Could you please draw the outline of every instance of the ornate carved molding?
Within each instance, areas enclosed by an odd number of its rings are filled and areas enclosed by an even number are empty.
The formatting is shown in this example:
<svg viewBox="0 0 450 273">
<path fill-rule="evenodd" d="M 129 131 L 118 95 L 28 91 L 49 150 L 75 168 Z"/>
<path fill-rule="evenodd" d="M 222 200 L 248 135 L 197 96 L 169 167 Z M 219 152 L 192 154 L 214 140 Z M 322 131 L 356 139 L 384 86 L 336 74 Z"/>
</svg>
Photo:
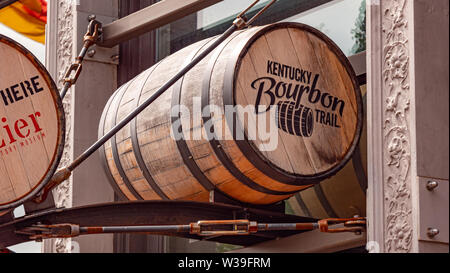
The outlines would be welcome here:
<svg viewBox="0 0 450 273">
<path fill-rule="evenodd" d="M 407 0 L 393 0 L 391 1 L 383 1 L 382 10 L 383 68 L 383 96 L 385 100 L 383 104 L 384 119 L 383 130 L 383 163 L 384 197 L 385 229 L 385 252 L 410 252 L 413 238 L 411 189 L 411 144 L 410 121 L 410 101 L 411 95 L 409 86 L 410 78 L 410 57 L 408 35 L 408 22 L 405 14 Z"/>
<path fill-rule="evenodd" d="M 59 89 L 62 89 L 64 74 L 68 66 L 73 61 L 73 35 L 75 23 L 74 14 L 74 1 L 70 0 L 55 0 L 50 2 L 49 8 L 50 12 L 49 24 L 54 24 L 48 26 L 47 31 L 48 41 L 47 48 L 47 65 Z M 66 120 L 66 134 L 64 152 L 59 167 L 66 166 L 73 160 L 73 135 L 71 123 L 73 96 L 69 91 L 63 101 Z M 69 179 L 53 190 L 54 199 L 57 207 L 72 207 L 72 178 Z M 55 239 L 49 244 L 45 244 L 44 251 L 49 252 L 66 253 L 71 252 L 71 239 Z"/>
<path fill-rule="evenodd" d="M 64 74 L 67 69 L 73 60 L 73 27 L 75 23 L 74 21 L 72 1 L 60 0 L 58 3 L 58 16 L 57 20 L 58 24 L 58 44 L 56 53 L 57 55 L 57 84 L 59 89 L 61 89 L 64 83 Z M 66 142 L 63 156 L 60 163 L 60 166 L 66 166 L 71 163 L 72 159 L 71 134 L 72 129 L 71 124 L 71 115 L 72 95 L 69 91 L 63 101 L 66 118 Z M 59 186 L 56 190 L 55 202 L 58 207 L 71 207 L 70 179 Z"/>
</svg>

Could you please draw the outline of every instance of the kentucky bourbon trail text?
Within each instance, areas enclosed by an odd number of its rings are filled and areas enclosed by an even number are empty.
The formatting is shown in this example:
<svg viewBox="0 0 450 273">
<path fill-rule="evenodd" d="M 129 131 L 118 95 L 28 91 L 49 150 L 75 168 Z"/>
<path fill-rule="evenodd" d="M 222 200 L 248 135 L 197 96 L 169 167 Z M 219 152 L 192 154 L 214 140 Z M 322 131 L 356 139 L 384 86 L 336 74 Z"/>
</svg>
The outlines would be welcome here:
<svg viewBox="0 0 450 273">
<path fill-rule="evenodd" d="M 267 73 L 274 76 L 296 82 L 297 83 L 285 82 L 269 76 L 256 79 L 251 83 L 251 87 L 257 91 L 255 106 L 255 113 L 259 114 L 267 112 L 271 106 L 276 104 L 276 100 L 291 101 L 295 103 L 293 108 L 298 109 L 304 106 L 302 101 L 306 100 L 312 105 L 316 105 L 315 114 L 315 122 L 323 124 L 332 127 L 338 128 L 342 127 L 338 123 L 338 115 L 342 117 L 345 106 L 345 101 L 327 92 L 321 91 L 317 87 L 321 75 L 312 72 L 268 60 L 267 65 Z M 263 95 L 268 103 L 267 108 L 261 112 L 259 110 Z"/>
</svg>

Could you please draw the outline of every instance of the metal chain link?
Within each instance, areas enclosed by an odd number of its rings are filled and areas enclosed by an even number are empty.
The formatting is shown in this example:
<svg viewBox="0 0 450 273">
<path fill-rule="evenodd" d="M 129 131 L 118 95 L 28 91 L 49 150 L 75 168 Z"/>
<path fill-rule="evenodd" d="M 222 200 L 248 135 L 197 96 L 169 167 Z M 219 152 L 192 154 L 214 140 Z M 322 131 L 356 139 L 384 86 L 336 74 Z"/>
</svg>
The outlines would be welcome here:
<svg viewBox="0 0 450 273">
<path fill-rule="evenodd" d="M 63 99 L 67 93 L 67 92 L 72 85 L 76 83 L 81 73 L 82 69 L 82 63 L 86 54 L 91 46 L 95 44 L 101 35 L 102 33 L 102 24 L 98 21 L 97 21 L 95 16 L 91 15 L 89 18 L 89 23 L 86 34 L 84 36 L 83 42 L 83 46 L 78 57 L 77 56 L 74 63 L 70 65 L 64 76 L 64 85 L 60 93 L 61 99 Z"/>
</svg>

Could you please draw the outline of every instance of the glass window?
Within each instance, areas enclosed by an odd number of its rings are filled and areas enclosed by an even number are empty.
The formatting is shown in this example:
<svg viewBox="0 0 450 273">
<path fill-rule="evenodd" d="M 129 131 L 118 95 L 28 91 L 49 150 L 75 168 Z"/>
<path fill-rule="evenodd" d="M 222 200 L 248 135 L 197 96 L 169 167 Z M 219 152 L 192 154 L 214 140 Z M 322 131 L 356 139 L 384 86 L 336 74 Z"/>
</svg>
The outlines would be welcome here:
<svg viewBox="0 0 450 273">
<path fill-rule="evenodd" d="M 334 1 L 303 13 L 290 17 L 282 21 L 304 23 L 318 29 L 332 39 L 341 49 L 347 56 L 357 53 L 365 49 L 365 45 L 362 50 L 355 46 L 356 40 L 356 36 L 360 33 L 364 32 L 365 37 L 365 0 L 345 0 L 343 1 Z"/>
<path fill-rule="evenodd" d="M 356 53 L 365 50 L 365 0 L 279 0 L 256 21 L 253 25 L 263 25 L 283 21 L 298 22 L 307 24 L 320 30 L 332 39 L 342 50 L 348 56 Z M 222 34 L 228 28 L 239 13 L 251 4 L 254 0 L 226 0 L 179 20 L 167 26 L 160 28 L 159 35 L 158 60 L 193 43 L 213 36 Z M 248 15 L 252 16 L 269 2 L 263 1 L 250 10 Z"/>
<path fill-rule="evenodd" d="M 197 13 L 197 29 L 205 29 L 213 27 L 221 23 L 228 22 L 236 17 L 236 15 L 245 9 L 255 1 L 253 0 L 238 0 L 240 1 L 232 0 L 226 0 L 215 5 L 209 7 Z M 255 6 L 252 11 L 258 10 L 269 1 L 263 1 L 263 2 Z"/>
</svg>

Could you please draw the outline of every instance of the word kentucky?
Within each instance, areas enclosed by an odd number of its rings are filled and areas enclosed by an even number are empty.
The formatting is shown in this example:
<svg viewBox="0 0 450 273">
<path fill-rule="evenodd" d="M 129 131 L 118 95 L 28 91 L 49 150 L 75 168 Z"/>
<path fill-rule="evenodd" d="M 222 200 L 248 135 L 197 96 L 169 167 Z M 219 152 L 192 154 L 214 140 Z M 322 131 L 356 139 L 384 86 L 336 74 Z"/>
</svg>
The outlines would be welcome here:
<svg viewBox="0 0 450 273">
<path fill-rule="evenodd" d="M 312 72 L 282 64 L 272 61 L 268 61 L 267 69 L 267 73 L 275 76 L 282 77 L 288 79 L 293 80 L 310 85 L 311 84 Z"/>
</svg>

